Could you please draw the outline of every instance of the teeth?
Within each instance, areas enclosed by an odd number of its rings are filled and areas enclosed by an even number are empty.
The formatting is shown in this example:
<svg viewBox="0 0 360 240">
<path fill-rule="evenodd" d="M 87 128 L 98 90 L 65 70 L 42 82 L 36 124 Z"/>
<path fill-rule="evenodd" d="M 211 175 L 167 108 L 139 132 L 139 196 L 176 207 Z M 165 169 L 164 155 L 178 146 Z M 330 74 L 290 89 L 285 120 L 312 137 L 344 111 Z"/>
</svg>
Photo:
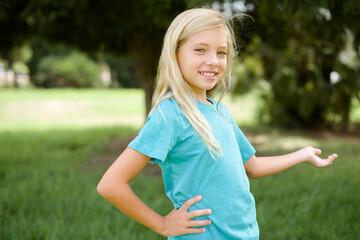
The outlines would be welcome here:
<svg viewBox="0 0 360 240">
<path fill-rule="evenodd" d="M 215 76 L 215 73 L 213 73 L 201 72 L 201 74 L 207 76 L 211 77 Z"/>
</svg>

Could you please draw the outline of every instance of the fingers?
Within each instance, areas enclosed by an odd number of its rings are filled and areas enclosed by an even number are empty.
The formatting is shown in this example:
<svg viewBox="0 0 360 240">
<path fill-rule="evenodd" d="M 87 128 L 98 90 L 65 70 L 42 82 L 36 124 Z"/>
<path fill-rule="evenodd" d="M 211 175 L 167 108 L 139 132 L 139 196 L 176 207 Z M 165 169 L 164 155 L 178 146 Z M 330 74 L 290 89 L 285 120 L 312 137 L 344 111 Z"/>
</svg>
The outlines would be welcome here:
<svg viewBox="0 0 360 240">
<path fill-rule="evenodd" d="M 314 149 L 315 156 L 316 155 L 320 155 L 322 153 L 321 149 Z"/>
<path fill-rule="evenodd" d="M 202 216 L 209 215 L 212 213 L 211 209 L 206 209 L 196 210 L 189 212 L 188 211 L 189 208 L 194 204 L 202 200 L 202 196 L 197 196 L 195 197 L 190 199 L 186 201 L 183 205 L 179 210 L 188 212 L 187 213 L 187 219 L 189 219 L 189 223 L 188 228 L 204 226 L 209 225 L 212 223 L 210 220 L 191 220 L 191 219 Z"/>
<path fill-rule="evenodd" d="M 201 233 L 205 232 L 207 230 L 204 228 L 188 228 L 186 233 L 188 234 L 192 234 Z"/>
<path fill-rule="evenodd" d="M 325 167 L 331 165 L 333 161 L 337 158 L 337 154 L 331 154 L 333 155 L 329 155 L 328 158 L 324 159 L 318 158 L 317 163 L 318 164 L 313 164 L 319 167 Z"/>
<path fill-rule="evenodd" d="M 191 212 L 190 211 L 188 215 L 190 219 L 197 217 L 211 214 L 213 212 L 209 209 L 204 209 L 200 210 L 196 210 Z"/>
<path fill-rule="evenodd" d="M 210 225 L 212 224 L 211 220 L 192 220 L 191 222 L 191 226 L 189 227 L 198 227 Z"/>
<path fill-rule="evenodd" d="M 196 210 L 189 212 L 189 208 L 196 203 L 202 200 L 202 196 L 197 196 L 190 199 L 185 202 L 178 210 L 174 209 L 168 215 L 164 217 L 162 234 L 165 236 L 175 236 L 179 235 L 188 234 L 201 233 L 206 231 L 205 226 L 212 224 L 213 223 L 209 219 L 195 220 L 191 220 L 194 218 L 211 214 L 212 213 L 210 209 L 204 209 Z"/>
<path fill-rule="evenodd" d="M 183 205 L 179 210 L 185 211 L 189 213 L 188 214 L 189 219 L 190 219 L 202 216 L 211 214 L 212 213 L 211 209 L 206 209 L 196 210 L 189 212 L 188 211 L 191 206 L 197 202 L 200 202 L 198 201 L 202 200 L 202 196 L 197 196 L 195 197 L 190 199 L 186 201 Z"/>
<path fill-rule="evenodd" d="M 210 225 L 212 224 L 211 220 L 194 220 L 192 221 L 191 221 L 188 229 L 187 230 L 188 233 L 201 233 L 206 231 L 206 228 L 197 228 L 200 227 Z"/>
<path fill-rule="evenodd" d="M 180 207 L 181 210 L 188 211 L 189 208 L 194 204 L 202 200 L 202 196 L 197 196 L 195 197 L 190 199 L 185 202 L 182 207 Z"/>
<path fill-rule="evenodd" d="M 192 228 L 193 227 L 197 227 L 209 225 L 212 223 L 210 220 L 190 220 L 191 219 L 202 216 L 209 215 L 212 213 L 211 209 L 206 209 L 196 210 L 189 212 L 188 211 L 191 206 L 198 202 L 202 200 L 202 196 L 199 195 L 186 201 L 183 205 L 179 210 L 188 212 L 187 213 L 187 219 L 190 219 L 189 224 L 188 226 L 191 231 L 194 231 Z M 202 228 L 195 228 L 195 232 L 196 231 L 198 231 L 202 232 L 201 229 Z"/>
<path fill-rule="evenodd" d="M 333 153 L 335 154 L 330 155 L 327 159 L 327 161 L 330 163 L 328 164 L 332 164 L 332 162 L 337 158 L 337 154 Z"/>
<path fill-rule="evenodd" d="M 317 156 L 323 152 L 318 148 L 308 147 L 304 149 L 306 149 L 310 150 L 316 156 L 311 157 L 310 160 L 311 162 L 311 158 L 314 162 L 312 163 L 315 165 L 323 166 L 327 166 L 331 164 L 337 158 L 337 154 L 334 153 L 334 154 L 327 156 L 329 157 L 325 159 L 321 159 L 323 158 Z"/>
</svg>

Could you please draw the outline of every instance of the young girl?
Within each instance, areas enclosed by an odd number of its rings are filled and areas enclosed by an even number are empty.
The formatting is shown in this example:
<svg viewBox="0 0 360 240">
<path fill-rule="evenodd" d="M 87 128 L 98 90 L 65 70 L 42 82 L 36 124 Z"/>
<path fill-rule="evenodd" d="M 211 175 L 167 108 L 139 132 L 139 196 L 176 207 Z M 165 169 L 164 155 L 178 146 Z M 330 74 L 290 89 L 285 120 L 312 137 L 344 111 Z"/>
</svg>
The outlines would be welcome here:
<svg viewBox="0 0 360 240">
<path fill-rule="evenodd" d="M 259 232 L 256 216 L 254 197 L 250 194 L 248 177 L 257 178 L 276 173 L 302 162 L 309 162 L 318 167 L 329 166 L 337 156 L 334 154 L 325 159 L 318 158 L 321 150 L 308 147 L 286 155 L 271 157 L 255 157 L 255 150 L 241 131 L 224 105 L 210 98 L 213 93 L 220 90 L 223 96 L 229 85 L 231 66 L 235 53 L 233 32 L 228 22 L 218 11 L 203 8 L 185 11 L 175 18 L 165 35 L 162 53 L 160 58 L 152 109 L 145 124 L 138 135 L 105 173 L 97 188 L 100 195 L 113 204 L 128 216 L 156 232 L 171 239 L 204 239 L 208 240 L 259 239 Z M 153 211 L 140 200 L 128 184 L 145 166 L 150 161 L 160 164 L 162 171 L 166 193 L 174 205 L 174 210 L 164 217 Z"/>
</svg>

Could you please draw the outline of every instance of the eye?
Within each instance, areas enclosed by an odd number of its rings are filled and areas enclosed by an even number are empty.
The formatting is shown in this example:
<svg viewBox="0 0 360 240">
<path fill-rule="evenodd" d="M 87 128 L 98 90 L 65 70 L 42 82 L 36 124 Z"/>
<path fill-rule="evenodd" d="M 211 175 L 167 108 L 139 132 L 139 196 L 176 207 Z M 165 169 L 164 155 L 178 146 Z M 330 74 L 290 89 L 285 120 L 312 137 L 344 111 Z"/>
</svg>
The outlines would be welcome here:
<svg viewBox="0 0 360 240">
<path fill-rule="evenodd" d="M 224 56 L 228 55 L 227 54 L 227 53 L 223 51 L 219 51 L 218 54 Z"/>
<path fill-rule="evenodd" d="M 197 48 L 193 50 L 197 51 L 195 52 L 204 53 L 205 51 L 205 50 L 201 48 Z"/>
</svg>

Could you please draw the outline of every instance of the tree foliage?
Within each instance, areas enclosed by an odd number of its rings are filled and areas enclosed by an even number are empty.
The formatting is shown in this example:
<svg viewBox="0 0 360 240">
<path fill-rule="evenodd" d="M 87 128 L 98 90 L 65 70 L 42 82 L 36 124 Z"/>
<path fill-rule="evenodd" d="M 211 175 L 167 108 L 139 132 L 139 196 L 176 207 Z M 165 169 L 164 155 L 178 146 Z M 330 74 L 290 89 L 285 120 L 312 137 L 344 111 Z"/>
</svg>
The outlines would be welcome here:
<svg viewBox="0 0 360 240">
<path fill-rule="evenodd" d="M 114 0 L 102 1 L 92 1 L 88 0 L 74 1 L 63 1 L 31 0 L 25 12 L 25 15 L 31 16 L 33 20 L 32 26 L 36 26 L 35 30 L 35 34 L 52 42 L 62 42 L 88 52 L 104 51 L 119 55 L 130 54 L 136 66 L 136 73 L 146 93 L 146 101 L 149 109 L 152 94 L 154 78 L 161 49 L 162 39 L 168 23 L 173 16 L 186 7 L 182 1 L 153 0 L 131 1 L 118 1 Z"/>
<path fill-rule="evenodd" d="M 0 31 L 8 33 L 6 39 L 0 38 L 1 54 L 4 56 L 8 49 L 20 44 L 32 37 L 42 38 L 52 43 L 62 43 L 84 51 L 88 53 L 107 52 L 117 55 L 130 55 L 136 67 L 135 71 L 146 94 L 146 102 L 149 109 L 152 95 L 154 79 L 157 69 L 158 58 L 160 54 L 163 36 L 171 19 L 186 8 L 186 1 L 176 0 L 142 0 L 137 1 L 133 0 L 123 1 L 111 0 L 103 1 L 81 0 L 58 1 L 40 0 L 19 0 L 9 1 L 1 0 L 0 5 Z M 20 39 L 15 42 L 11 39 Z"/>
<path fill-rule="evenodd" d="M 46 87 L 61 87 L 66 86 L 77 87 L 87 87 L 102 86 L 99 78 L 100 72 L 99 66 L 89 59 L 85 54 L 77 52 L 73 52 L 68 55 L 63 57 L 55 56 L 49 56 L 41 59 L 38 68 L 38 73 L 36 76 L 36 83 L 42 85 Z"/>
<path fill-rule="evenodd" d="M 10 1 L 0 0 L 0 28 L 1 32 L 0 43 L 0 53 L 2 57 L 8 57 L 13 49 L 13 48 L 18 47 L 23 45 L 25 41 L 29 39 L 30 35 L 30 29 L 28 24 L 26 20 L 22 15 L 27 6 L 26 2 L 19 0 Z"/>
<path fill-rule="evenodd" d="M 264 72 L 262 77 L 271 84 L 271 92 L 266 99 L 262 114 L 267 115 L 271 122 L 284 126 L 311 127 L 328 125 L 335 122 L 340 122 L 345 129 L 348 123 L 351 99 L 360 93 L 360 81 L 359 77 L 360 69 L 359 58 L 360 22 L 355 20 L 359 18 L 360 3 L 353 1 L 300 1 L 274 0 L 272 1 L 245 1 L 254 6 L 254 11 L 247 12 L 255 19 L 252 31 L 251 41 L 245 51 L 248 56 L 258 56 L 262 64 Z M 340 78 L 336 81 L 330 77 L 337 73 Z M 348 59 L 353 52 L 353 59 Z"/>
</svg>

